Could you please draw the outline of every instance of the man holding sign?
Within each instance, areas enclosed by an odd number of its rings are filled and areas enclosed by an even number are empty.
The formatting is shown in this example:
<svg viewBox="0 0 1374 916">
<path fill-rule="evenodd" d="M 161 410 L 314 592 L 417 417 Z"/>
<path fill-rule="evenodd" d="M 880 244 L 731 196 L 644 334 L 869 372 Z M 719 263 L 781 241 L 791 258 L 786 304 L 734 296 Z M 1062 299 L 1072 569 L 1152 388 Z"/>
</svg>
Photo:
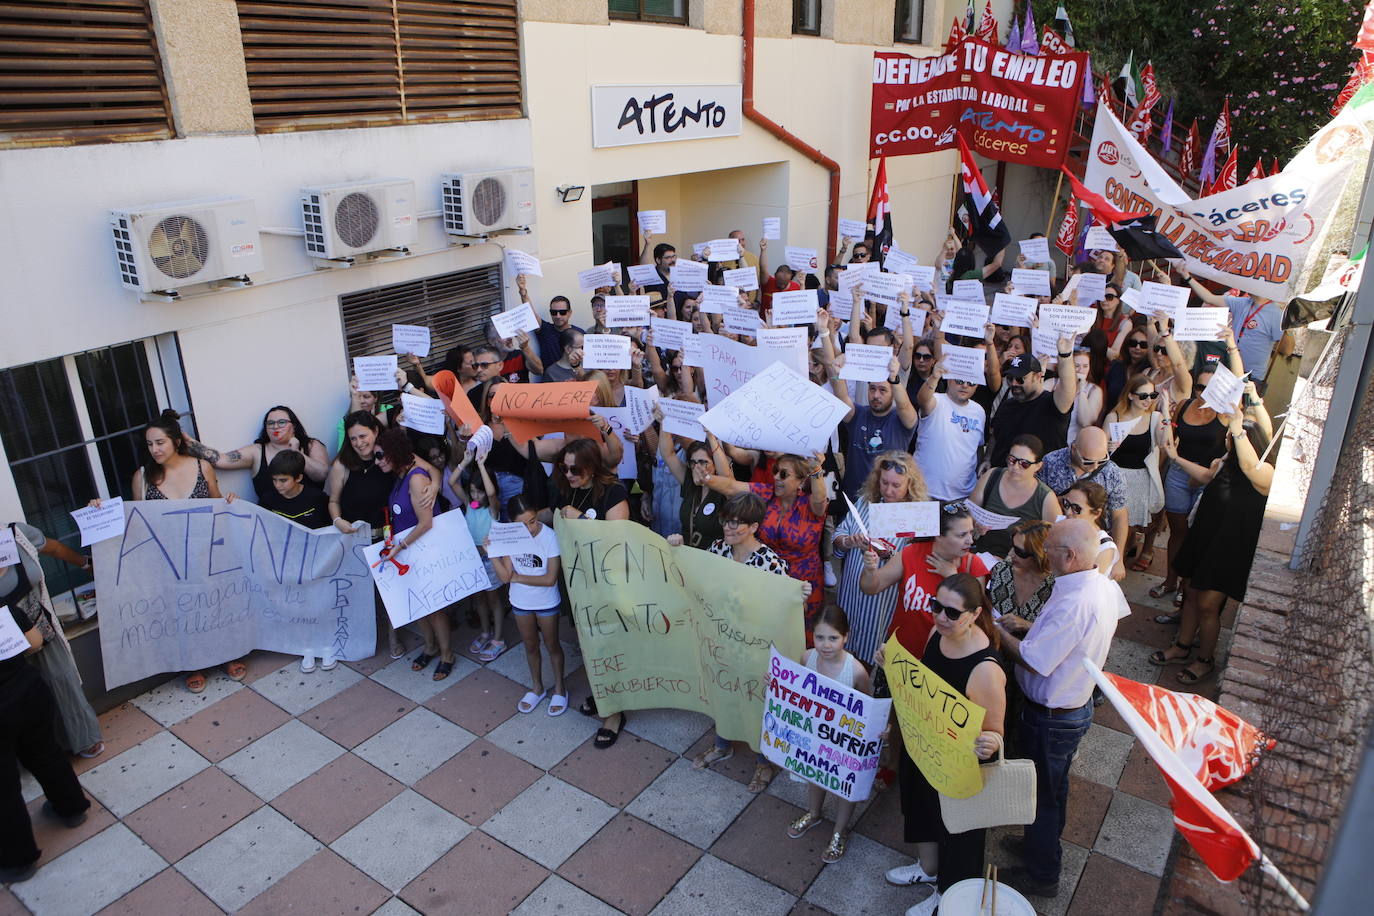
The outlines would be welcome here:
<svg viewBox="0 0 1374 916">
<path fill-rule="evenodd" d="M 842 491 L 852 499 L 856 499 L 878 455 L 890 451 L 904 450 L 917 423 L 917 412 L 901 382 L 898 356 L 891 355 L 887 367 L 887 376 L 884 380 L 867 382 L 868 404 L 856 405 L 851 397 L 848 384 L 838 373 L 831 383 L 835 396 L 849 408 L 841 422 L 847 424 L 849 443 L 845 456 L 845 471 L 841 486 Z M 837 370 L 842 369 L 845 357 L 841 354 L 835 361 Z"/>
</svg>

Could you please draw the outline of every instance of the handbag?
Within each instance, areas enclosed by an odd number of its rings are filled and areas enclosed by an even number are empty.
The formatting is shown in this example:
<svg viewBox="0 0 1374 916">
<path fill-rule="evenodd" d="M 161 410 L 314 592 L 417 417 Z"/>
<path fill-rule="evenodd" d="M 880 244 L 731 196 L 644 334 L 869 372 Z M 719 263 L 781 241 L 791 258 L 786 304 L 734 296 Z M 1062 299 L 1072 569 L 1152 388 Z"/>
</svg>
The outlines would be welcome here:
<svg viewBox="0 0 1374 916">
<path fill-rule="evenodd" d="M 948 832 L 952 834 L 1006 825 L 1023 825 L 1033 823 L 1036 815 L 1036 772 L 1034 762 L 1028 759 L 1006 760 L 1002 740 L 999 734 L 996 758 L 980 766 L 983 782 L 982 790 L 969 798 L 957 799 L 939 795 L 942 819 Z"/>
</svg>

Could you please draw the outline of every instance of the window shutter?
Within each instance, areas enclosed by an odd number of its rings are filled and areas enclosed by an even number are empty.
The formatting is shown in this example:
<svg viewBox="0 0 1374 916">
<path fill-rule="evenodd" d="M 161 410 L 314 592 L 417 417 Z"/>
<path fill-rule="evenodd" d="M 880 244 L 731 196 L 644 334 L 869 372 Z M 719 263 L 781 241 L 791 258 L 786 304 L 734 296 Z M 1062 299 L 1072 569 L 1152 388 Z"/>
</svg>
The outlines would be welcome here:
<svg viewBox="0 0 1374 916">
<path fill-rule="evenodd" d="M 431 350 L 425 365 L 436 368 L 452 347 L 458 344 L 472 346 L 486 341 L 488 317 L 505 306 L 500 263 L 344 295 L 340 299 L 347 354 L 350 366 L 353 357 L 392 353 L 391 324 L 409 324 L 429 327 L 431 331 Z"/>
<path fill-rule="evenodd" d="M 518 117 L 522 114 L 518 26 L 515 0 L 469 0 L 463 3 L 446 0 L 401 0 L 397 3 L 405 105 L 408 120 L 448 120 L 472 118 Z"/>
<path fill-rule="evenodd" d="M 0 137 L 0 144 L 12 146 L 54 145 L 98 141 L 160 139 L 173 136 L 173 127 L 163 83 L 161 65 L 146 0 L 57 0 L 53 2 L 0 3 Z"/>
</svg>

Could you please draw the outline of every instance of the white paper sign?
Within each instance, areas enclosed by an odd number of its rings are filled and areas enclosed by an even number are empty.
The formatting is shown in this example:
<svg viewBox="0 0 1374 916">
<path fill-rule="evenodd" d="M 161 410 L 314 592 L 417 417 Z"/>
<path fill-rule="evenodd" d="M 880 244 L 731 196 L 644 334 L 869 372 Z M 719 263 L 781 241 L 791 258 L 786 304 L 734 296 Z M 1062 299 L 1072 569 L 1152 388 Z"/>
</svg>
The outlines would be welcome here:
<svg viewBox="0 0 1374 916">
<path fill-rule="evenodd" d="M 1146 280 L 1142 285 L 1139 309 L 1149 315 L 1162 315 L 1174 320 L 1187 306 L 1191 290 L 1186 286 L 1176 286 Z"/>
<path fill-rule="evenodd" d="M 1044 362 L 1046 357 L 1057 358 L 1059 334 L 1050 328 L 1042 326 L 1031 328 L 1032 354 L 1041 358 L 1042 363 L 1049 364 Z"/>
<path fill-rule="evenodd" d="M 945 376 L 950 379 L 981 385 L 986 383 L 985 373 L 986 355 L 983 349 L 944 344 L 942 348 L 942 365 L 945 371 Z"/>
<path fill-rule="evenodd" d="M 952 294 L 956 299 L 973 302 L 985 302 L 985 296 L 982 282 L 977 280 L 954 280 L 952 284 Z"/>
<path fill-rule="evenodd" d="M 642 210 L 637 212 L 637 218 L 641 233 L 651 233 L 655 235 L 661 235 L 666 234 L 666 210 Z"/>
<path fill-rule="evenodd" d="M 777 240 L 781 238 L 780 229 L 780 218 L 762 218 L 762 239 Z"/>
<path fill-rule="evenodd" d="M 656 385 L 646 389 L 628 386 L 624 388 L 626 401 L 626 427 L 629 432 L 636 435 L 640 434 L 654 422 L 653 409 L 660 399 L 659 391 Z"/>
<path fill-rule="evenodd" d="M 756 333 L 758 350 L 776 352 L 776 359 L 802 375 L 807 374 L 809 360 L 807 342 L 807 330 L 803 327 L 785 327 L 781 328 L 760 328 Z"/>
<path fill-rule="evenodd" d="M 946 304 L 941 329 L 945 334 L 954 334 L 981 339 L 985 336 L 990 310 L 988 306 L 977 303 L 959 300 L 955 300 Z"/>
<path fill-rule="evenodd" d="M 891 273 L 911 275 L 919 265 L 918 258 L 894 246 L 883 256 L 883 268 Z"/>
<path fill-rule="evenodd" d="M 1021 268 L 1012 269 L 1012 283 L 1017 293 L 1030 296 L 1047 296 L 1051 295 L 1050 286 L 1050 275 L 1049 271 Z"/>
<path fill-rule="evenodd" d="M 1134 310 L 1140 310 L 1143 301 L 1140 291 L 1132 288 L 1126 288 L 1121 295 L 1121 301 Z"/>
<path fill-rule="evenodd" d="M 705 440 L 706 436 L 705 431 L 700 422 L 700 418 L 706 408 L 704 404 L 665 398 L 658 402 L 664 418 L 661 427 L 663 433 L 681 436 L 697 441 Z"/>
<path fill-rule="evenodd" d="M 722 276 L 724 283 L 728 286 L 734 287 L 744 291 L 754 291 L 759 289 L 757 268 L 752 267 L 741 267 L 723 271 Z"/>
<path fill-rule="evenodd" d="M 907 271 L 913 281 L 915 289 L 924 292 L 932 292 L 935 279 L 935 266 L 916 266 Z"/>
<path fill-rule="evenodd" d="M 393 350 L 398 354 L 412 354 L 418 357 L 427 357 L 430 351 L 431 343 L 431 335 L 429 327 L 393 324 L 392 329 Z"/>
<path fill-rule="evenodd" d="M 854 300 L 852 288 L 842 287 L 828 291 L 829 303 L 829 309 L 836 314 L 849 314 L 852 310 Z"/>
<path fill-rule="evenodd" d="M 732 238 L 710 240 L 705 246 L 709 253 L 708 258 L 712 262 L 736 261 L 740 259 L 739 240 Z"/>
<path fill-rule="evenodd" d="M 698 307 L 701 312 L 712 314 L 723 314 L 727 308 L 739 308 L 739 290 L 732 286 L 718 286 L 708 285 L 702 290 L 698 303 Z"/>
<path fill-rule="evenodd" d="M 692 325 L 688 322 L 674 320 L 653 316 L 651 320 L 652 340 L 655 347 L 666 350 L 683 350 L 683 340 L 692 334 Z"/>
<path fill-rule="evenodd" d="M 759 314 L 751 309 L 741 307 L 735 304 L 724 307 L 722 314 L 724 318 L 724 330 L 729 333 L 747 335 L 752 335 L 759 329 L 761 322 Z"/>
<path fill-rule="evenodd" d="M 868 507 L 868 529 L 872 537 L 894 541 L 903 537 L 933 537 L 939 535 L 939 519 L 940 505 L 937 500 L 917 502 L 872 503 Z"/>
<path fill-rule="evenodd" d="M 8 526 L 0 527 L 0 568 L 14 565 L 19 562 L 19 551 L 13 533 Z"/>
<path fill-rule="evenodd" d="M 617 334 L 585 334 L 583 340 L 583 366 L 587 369 L 631 369 L 630 357 L 631 343 L 628 337 Z"/>
<path fill-rule="evenodd" d="M 514 249 L 506 249 L 506 257 L 512 273 L 516 275 L 537 276 L 542 277 L 542 269 L 541 262 L 533 256 L 525 252 Z"/>
<path fill-rule="evenodd" d="M 647 265 L 632 265 L 628 267 L 628 272 L 631 282 L 636 285 L 643 287 L 663 285 L 663 280 L 653 264 Z"/>
<path fill-rule="evenodd" d="M 1052 331 L 1059 336 L 1072 336 L 1086 332 L 1091 329 L 1097 314 L 1094 309 L 1079 306 L 1047 303 L 1040 306 L 1039 315 L 1041 329 Z"/>
<path fill-rule="evenodd" d="M 900 293 L 911 293 L 911 278 L 904 275 L 881 272 L 867 274 L 863 279 L 863 297 L 868 300 L 882 303 L 890 307 L 898 306 Z"/>
<path fill-rule="evenodd" d="M 815 324 L 819 306 L 817 290 L 785 291 L 774 293 L 772 297 L 772 323 L 779 326 Z"/>
<path fill-rule="evenodd" d="M 582 292 L 591 292 L 597 289 L 614 286 L 616 282 L 609 267 L 605 265 L 602 265 L 578 272 L 578 279 L 579 287 Z"/>
<path fill-rule="evenodd" d="M 605 296 L 606 316 L 605 323 L 607 327 L 642 327 L 648 325 L 650 316 L 648 295 L 616 296 Z"/>
<path fill-rule="evenodd" d="M 776 362 L 760 372 L 729 396 L 703 414 L 700 422 L 723 441 L 743 447 L 810 456 L 824 450 L 836 425 L 849 409 L 842 401 L 784 365 Z"/>
<path fill-rule="evenodd" d="M 706 349 L 702 340 L 702 335 L 693 334 L 684 338 L 681 352 L 683 359 L 684 366 L 700 368 L 706 366 Z"/>
<path fill-rule="evenodd" d="M 817 249 L 792 246 L 786 246 L 785 251 L 785 263 L 798 273 L 816 273 L 819 265 Z"/>
<path fill-rule="evenodd" d="M 995 324 L 1010 327 L 1030 328 L 1038 303 L 1034 298 L 1004 293 L 996 293 L 990 313 L 990 320 Z"/>
<path fill-rule="evenodd" d="M 515 307 L 506 311 L 494 314 L 491 318 L 492 323 L 498 334 L 502 339 L 514 338 L 521 332 L 532 332 L 539 327 L 539 321 L 532 308 L 528 303 L 523 302 Z"/>
<path fill-rule="evenodd" d="M 841 379 L 865 382 L 878 382 L 888 380 L 890 364 L 893 354 L 892 347 L 850 343 L 844 351 L 844 364 L 839 373 Z"/>
<path fill-rule="evenodd" d="M 408 568 L 404 575 L 391 561 L 380 561 L 385 542 L 380 540 L 363 551 L 393 627 L 399 628 L 489 586 L 490 580 L 462 513 L 453 511 L 435 516 L 431 528 L 399 554 L 396 559 Z M 413 529 L 393 533 L 397 543 L 405 539 Z"/>
<path fill-rule="evenodd" d="M 670 269 L 670 280 L 676 290 L 686 292 L 699 292 L 707 285 L 708 266 L 703 262 L 678 260 Z"/>
<path fill-rule="evenodd" d="M 765 368 L 780 360 L 778 351 L 764 349 L 714 334 L 696 334 L 693 339 L 700 342 L 702 349 L 702 365 L 707 389 L 706 396 L 708 406 L 714 406 L 742 386 Z"/>
<path fill-rule="evenodd" d="M 994 513 L 976 504 L 971 500 L 966 500 L 962 503 L 968 510 L 976 525 L 988 530 L 1003 530 L 1019 522 L 1020 518 Z"/>
<path fill-rule="evenodd" d="M 6 660 L 21 655 L 30 649 L 28 641 L 16 622 L 7 606 L 0 606 L 0 660 Z"/>
<path fill-rule="evenodd" d="M 1043 237 L 1023 239 L 1019 243 L 1019 250 L 1028 263 L 1047 263 L 1051 261 L 1051 257 L 1048 246 L 1048 239 Z"/>
<path fill-rule="evenodd" d="M 100 507 L 86 507 L 70 512 L 79 527 L 81 535 L 81 546 L 85 547 L 122 534 L 125 529 L 125 516 L 122 498 L 116 497 L 103 500 Z M 0 558 L 0 566 L 5 565 Z"/>
<path fill-rule="evenodd" d="M 1118 249 L 1116 241 L 1106 227 L 1094 225 L 1088 229 L 1085 241 L 1085 249 L 1090 250 L 1106 250 L 1114 252 Z"/>
<path fill-rule="evenodd" d="M 361 357 L 353 358 L 354 374 L 358 380 L 358 388 L 362 391 L 391 391 L 397 389 L 396 376 L 398 364 L 396 355 Z"/>
<path fill-rule="evenodd" d="M 605 418 L 613 433 L 622 440 L 622 458 L 616 470 L 617 476 L 622 479 L 634 479 L 637 475 L 636 444 L 628 438 L 632 435 L 629 429 L 628 409 L 624 408 L 613 408 L 591 407 L 592 412 Z"/>
<path fill-rule="evenodd" d="M 1191 308 L 1186 307 L 1179 310 L 1175 318 L 1174 338 L 1179 341 L 1215 341 L 1221 339 L 1221 329 L 1226 326 L 1229 319 L 1229 310 L 1223 307 L 1213 308 L 1209 307 Z"/>
<path fill-rule="evenodd" d="M 860 220 L 842 219 L 838 220 L 838 233 L 843 240 L 845 238 L 857 241 L 864 239 L 866 236 L 866 223 Z"/>
<path fill-rule="evenodd" d="M 1214 374 L 1202 393 L 1202 398 L 1205 404 L 1211 407 L 1220 414 L 1233 414 L 1241 401 L 1245 384 L 1243 380 L 1232 372 L 1224 363 L 1218 362 L 1215 366 Z"/>
<path fill-rule="evenodd" d="M 490 527 L 486 547 L 487 557 L 507 557 L 532 553 L 535 543 L 526 525 L 519 522 L 504 523 L 493 521 Z"/>
<path fill-rule="evenodd" d="M 444 421 L 445 414 L 442 400 L 402 393 L 402 425 L 423 433 L 441 435 L 445 432 Z"/>
<path fill-rule="evenodd" d="M 707 247 L 707 243 L 704 242 L 700 243 L 692 243 L 693 259 L 699 260 L 703 260 L 705 252 Z"/>
<path fill-rule="evenodd" d="M 1132 429 L 1136 424 L 1136 419 L 1122 422 L 1111 422 L 1107 423 L 1108 429 L 1109 440 L 1114 443 L 1120 443 L 1130 435 Z"/>
<path fill-rule="evenodd" d="M 1079 274 L 1075 292 L 1075 298 L 1076 304 L 1084 306 L 1100 301 L 1105 293 L 1106 276 L 1102 274 L 1090 273 Z"/>
</svg>

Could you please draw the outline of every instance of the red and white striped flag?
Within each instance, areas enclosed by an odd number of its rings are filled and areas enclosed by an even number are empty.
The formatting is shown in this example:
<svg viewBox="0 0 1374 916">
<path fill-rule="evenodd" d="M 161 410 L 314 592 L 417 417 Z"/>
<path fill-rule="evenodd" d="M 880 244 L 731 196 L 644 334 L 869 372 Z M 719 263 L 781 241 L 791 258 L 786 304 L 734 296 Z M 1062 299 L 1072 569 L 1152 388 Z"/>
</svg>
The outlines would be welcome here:
<svg viewBox="0 0 1374 916">
<path fill-rule="evenodd" d="M 1238 160 L 1237 162 L 1238 147 L 1233 146 L 1225 163 L 1219 172 L 1213 187 L 1212 193 L 1233 189 L 1237 186 Z"/>
<path fill-rule="evenodd" d="M 998 40 L 999 24 L 991 7 L 992 0 L 987 0 L 984 7 L 982 17 L 975 31 L 975 37 L 991 43 L 996 44 Z"/>
<path fill-rule="evenodd" d="M 1066 257 L 1072 259 L 1076 249 L 1077 238 L 1079 231 L 1079 210 L 1080 204 L 1076 197 L 1071 195 L 1055 241 L 1055 247 L 1062 251 Z"/>
<path fill-rule="evenodd" d="M 1245 179 L 1245 183 L 1266 177 L 1262 157 L 1256 160 L 1256 162 Z"/>
<path fill-rule="evenodd" d="M 1197 164 L 1196 159 L 1200 139 L 1197 121 L 1195 118 L 1186 136 L 1179 162 L 1180 175 L 1185 179 L 1191 178 Z"/>
</svg>

